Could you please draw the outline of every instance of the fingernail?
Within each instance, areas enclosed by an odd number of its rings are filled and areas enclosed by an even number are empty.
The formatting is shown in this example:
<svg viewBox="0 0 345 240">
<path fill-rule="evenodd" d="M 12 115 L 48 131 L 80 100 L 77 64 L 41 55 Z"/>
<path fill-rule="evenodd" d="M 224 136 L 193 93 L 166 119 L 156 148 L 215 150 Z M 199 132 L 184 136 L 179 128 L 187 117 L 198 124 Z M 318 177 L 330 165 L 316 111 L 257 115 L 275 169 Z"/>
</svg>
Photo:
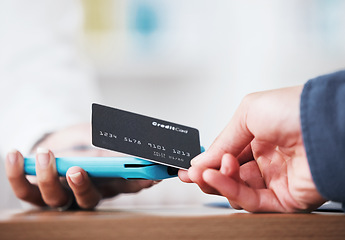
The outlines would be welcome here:
<svg viewBox="0 0 345 240">
<path fill-rule="evenodd" d="M 37 148 L 37 157 L 38 163 L 41 169 L 46 169 L 48 167 L 50 159 L 49 154 L 49 150 L 45 148 Z"/>
<path fill-rule="evenodd" d="M 152 182 L 152 185 L 155 185 L 161 182 L 160 180 L 158 181 L 156 180 Z"/>
<path fill-rule="evenodd" d="M 197 158 L 193 158 L 190 163 L 192 167 L 194 165 L 198 162 L 198 159 Z"/>
<path fill-rule="evenodd" d="M 49 152 L 49 149 L 41 147 L 38 147 L 37 150 L 37 154 L 41 153 L 46 154 L 50 153 Z"/>
<path fill-rule="evenodd" d="M 202 173 L 202 177 L 204 181 L 208 182 L 213 173 L 211 169 L 207 169 Z"/>
<path fill-rule="evenodd" d="M 18 157 L 17 156 L 17 151 L 18 150 L 14 149 L 8 152 L 8 159 L 11 165 L 15 165 L 17 162 Z"/>
<path fill-rule="evenodd" d="M 72 182 L 77 185 L 81 185 L 83 183 L 83 179 L 84 180 L 82 175 L 81 172 L 77 172 L 77 173 L 70 174 L 68 175 Z"/>
</svg>

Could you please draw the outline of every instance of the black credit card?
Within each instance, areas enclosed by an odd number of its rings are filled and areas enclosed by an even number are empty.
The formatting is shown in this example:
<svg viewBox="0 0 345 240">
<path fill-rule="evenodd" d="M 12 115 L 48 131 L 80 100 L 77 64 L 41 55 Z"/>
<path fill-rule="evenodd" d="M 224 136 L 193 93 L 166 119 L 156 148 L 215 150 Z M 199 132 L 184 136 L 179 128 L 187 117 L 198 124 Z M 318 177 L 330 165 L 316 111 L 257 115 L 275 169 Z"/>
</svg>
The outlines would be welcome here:
<svg viewBox="0 0 345 240">
<path fill-rule="evenodd" d="M 92 144 L 98 147 L 116 151 L 134 156 L 151 161 L 178 168 L 187 169 L 190 167 L 190 161 L 201 152 L 200 147 L 199 132 L 197 129 L 166 121 L 141 115 L 134 113 L 105 106 L 93 103 L 92 106 Z"/>
</svg>

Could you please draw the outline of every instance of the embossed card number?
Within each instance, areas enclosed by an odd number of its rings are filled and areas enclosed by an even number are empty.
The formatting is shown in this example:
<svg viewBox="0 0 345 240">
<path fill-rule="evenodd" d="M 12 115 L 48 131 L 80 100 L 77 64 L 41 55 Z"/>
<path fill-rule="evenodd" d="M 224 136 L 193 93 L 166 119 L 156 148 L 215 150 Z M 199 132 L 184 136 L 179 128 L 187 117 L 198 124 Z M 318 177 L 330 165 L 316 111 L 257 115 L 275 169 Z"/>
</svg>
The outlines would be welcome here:
<svg viewBox="0 0 345 240">
<path fill-rule="evenodd" d="M 148 160 L 166 165 L 186 169 L 190 168 L 190 160 L 200 153 L 200 146 L 199 133 L 197 129 L 133 113 L 93 103 L 92 108 L 92 141 L 93 145 L 99 147 L 131 155 Z"/>
</svg>

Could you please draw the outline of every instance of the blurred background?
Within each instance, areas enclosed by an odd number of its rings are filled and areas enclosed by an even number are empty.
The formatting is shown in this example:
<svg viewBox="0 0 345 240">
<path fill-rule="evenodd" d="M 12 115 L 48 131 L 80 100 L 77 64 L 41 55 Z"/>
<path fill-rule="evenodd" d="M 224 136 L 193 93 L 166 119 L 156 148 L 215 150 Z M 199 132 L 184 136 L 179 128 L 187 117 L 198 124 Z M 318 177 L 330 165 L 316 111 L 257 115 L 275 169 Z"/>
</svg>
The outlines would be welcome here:
<svg viewBox="0 0 345 240">
<path fill-rule="evenodd" d="M 80 33 L 79 45 L 85 61 L 92 70 L 101 93 L 103 104 L 197 128 L 200 132 L 201 143 L 207 148 L 225 126 L 244 96 L 251 92 L 302 84 L 314 77 L 345 68 L 345 2 L 340 0 L 278 0 L 267 0 L 263 1 L 247 0 L 242 1 L 230 0 L 192 0 L 188 1 L 176 0 L 82 0 L 80 4 L 83 12 L 83 28 Z M 109 207 L 124 204 L 176 203 L 181 204 L 206 203 L 225 200 L 221 198 L 203 194 L 196 186 L 182 183 L 177 179 L 164 181 L 153 188 L 139 193 L 119 197 L 114 200 L 104 202 L 102 206 Z"/>
<path fill-rule="evenodd" d="M 229 120 L 236 107 L 247 93 L 301 84 L 314 77 L 344 68 L 345 58 L 345 17 L 343 13 L 345 2 L 340 0 L 275 1 L 271 0 L 261 1 L 248 0 L 244 1 L 198 0 L 193 1 L 169 0 L 164 1 L 152 0 L 82 0 L 85 16 L 83 45 L 88 57 L 95 69 L 105 103 L 117 107 L 196 127 L 200 130 L 202 142 L 207 148 Z"/>
</svg>

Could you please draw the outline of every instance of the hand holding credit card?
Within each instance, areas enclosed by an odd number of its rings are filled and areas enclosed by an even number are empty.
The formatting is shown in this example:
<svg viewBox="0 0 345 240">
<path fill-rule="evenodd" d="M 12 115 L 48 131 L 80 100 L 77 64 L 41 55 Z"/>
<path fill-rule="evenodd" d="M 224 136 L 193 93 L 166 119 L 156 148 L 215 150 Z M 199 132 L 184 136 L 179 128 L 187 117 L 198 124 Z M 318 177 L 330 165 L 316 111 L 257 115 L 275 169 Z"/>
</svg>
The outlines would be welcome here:
<svg viewBox="0 0 345 240">
<path fill-rule="evenodd" d="M 197 129 L 166 121 L 145 116 L 93 103 L 92 108 L 92 144 L 98 147 L 123 153 L 161 164 L 178 168 L 187 169 L 190 167 L 190 161 L 201 152 L 200 147 L 199 133 Z"/>
</svg>

